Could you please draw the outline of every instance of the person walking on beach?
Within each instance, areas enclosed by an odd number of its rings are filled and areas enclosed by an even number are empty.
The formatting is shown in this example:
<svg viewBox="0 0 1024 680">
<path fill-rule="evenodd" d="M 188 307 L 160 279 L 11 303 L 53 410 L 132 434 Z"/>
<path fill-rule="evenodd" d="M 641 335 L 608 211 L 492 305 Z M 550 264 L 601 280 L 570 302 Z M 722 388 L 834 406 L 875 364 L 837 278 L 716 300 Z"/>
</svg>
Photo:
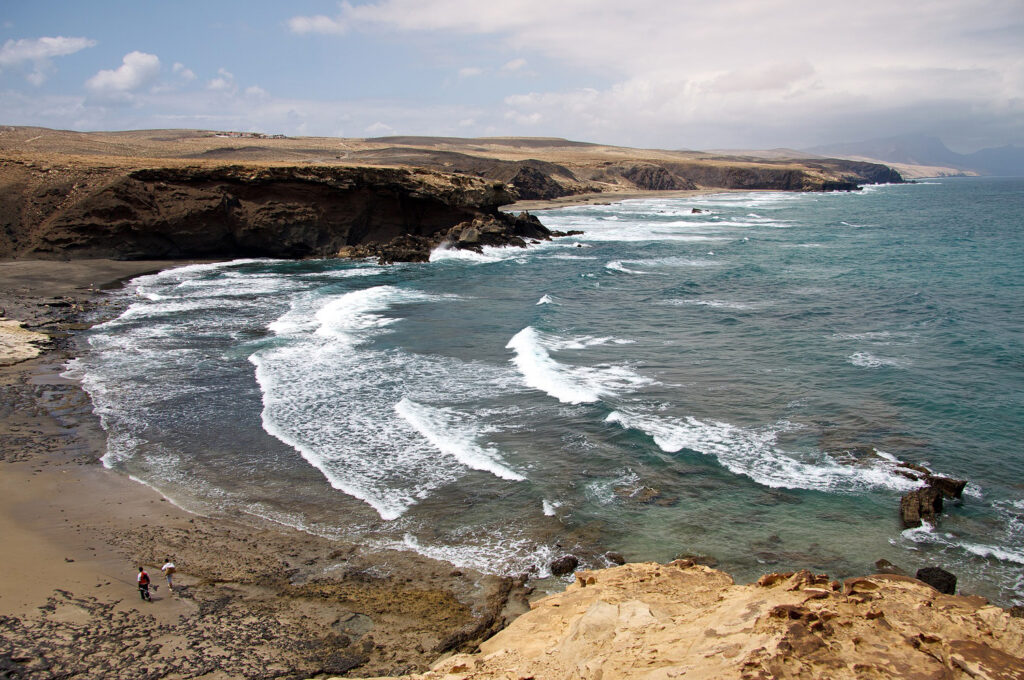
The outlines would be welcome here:
<svg viewBox="0 0 1024 680">
<path fill-rule="evenodd" d="M 161 569 L 165 576 L 167 581 L 169 591 L 173 594 L 173 581 L 172 577 L 176 570 L 175 566 L 170 558 L 166 558 L 165 563 L 161 568 Z"/>
<path fill-rule="evenodd" d="M 151 597 L 149 592 L 150 578 L 148 574 L 141 565 L 140 565 L 137 581 L 141 599 L 145 601 L 151 601 Z"/>
</svg>

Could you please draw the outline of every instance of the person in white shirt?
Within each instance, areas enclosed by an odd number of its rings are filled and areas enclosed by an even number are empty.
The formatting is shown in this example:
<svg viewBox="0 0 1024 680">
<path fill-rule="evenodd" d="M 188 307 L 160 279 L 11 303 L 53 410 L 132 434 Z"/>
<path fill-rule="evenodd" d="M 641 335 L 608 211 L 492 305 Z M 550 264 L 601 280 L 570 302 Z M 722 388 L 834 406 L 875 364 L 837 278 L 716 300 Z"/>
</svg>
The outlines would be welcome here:
<svg viewBox="0 0 1024 680">
<path fill-rule="evenodd" d="M 169 590 L 173 591 L 173 581 L 172 577 L 176 570 L 175 566 L 170 558 L 166 558 L 164 566 L 160 567 L 166 578 Z"/>
</svg>

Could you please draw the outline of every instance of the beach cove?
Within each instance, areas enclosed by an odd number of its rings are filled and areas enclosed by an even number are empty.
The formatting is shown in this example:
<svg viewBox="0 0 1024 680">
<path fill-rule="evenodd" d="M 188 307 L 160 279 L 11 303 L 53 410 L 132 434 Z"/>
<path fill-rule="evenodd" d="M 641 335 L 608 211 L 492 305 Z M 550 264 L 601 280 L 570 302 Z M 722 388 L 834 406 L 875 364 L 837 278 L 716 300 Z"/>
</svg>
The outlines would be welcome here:
<svg viewBox="0 0 1024 680">
<path fill-rule="evenodd" d="M 51 604 L 50 632 L 74 630 L 76 626 L 87 626 L 90 617 L 110 616 L 111 609 L 96 608 L 95 604 L 75 598 L 95 597 L 97 593 L 113 599 L 123 599 L 127 617 L 134 617 L 127 609 L 135 609 L 130 579 L 134 571 L 132 561 L 147 560 L 151 573 L 160 565 L 166 553 L 174 558 L 179 565 L 192 565 L 181 569 L 182 583 L 198 594 L 209 588 L 205 596 L 220 597 L 227 591 L 235 599 L 238 607 L 248 609 L 264 607 L 269 602 L 276 602 L 277 599 L 267 594 L 279 588 L 294 591 L 296 581 L 299 583 L 311 574 L 322 575 L 343 561 L 347 563 L 342 582 L 369 578 L 372 585 L 361 584 L 360 602 L 366 602 L 369 591 L 384 589 L 389 599 L 395 590 L 395 583 L 409 576 L 401 576 L 408 564 L 415 564 L 413 593 L 409 596 L 418 601 L 429 600 L 425 592 L 445 591 L 465 599 L 475 586 L 468 586 L 466 581 L 478 578 L 471 575 L 471 567 L 464 563 L 453 570 L 451 563 L 430 561 L 416 555 L 410 548 L 424 550 L 425 544 L 418 539 L 410 545 L 404 539 L 399 553 L 381 550 L 377 540 L 373 555 L 364 555 L 357 542 L 350 544 L 351 551 L 342 561 L 336 553 L 339 550 L 337 535 L 324 539 L 306 532 L 282 531 L 279 521 L 269 525 L 250 518 L 238 525 L 233 520 L 226 519 L 223 510 L 215 520 L 183 513 L 158 495 L 150 494 L 145 488 L 124 479 L 111 476 L 95 466 L 80 466 L 82 460 L 94 460 L 109 452 L 102 443 L 105 434 L 91 413 L 91 405 L 83 398 L 83 394 L 59 374 L 66 372 L 65 358 L 74 353 L 69 345 L 63 346 L 69 354 L 44 356 L 42 359 L 33 360 L 36 363 L 18 364 L 16 369 L 9 369 L 10 389 L 19 394 L 19 400 L 14 402 L 20 407 L 12 409 L 5 419 L 12 435 L 18 437 L 18 441 L 31 443 L 21 447 L 24 450 L 37 452 L 33 456 L 27 456 L 10 470 L 19 470 L 19 475 L 5 476 L 5 483 L 10 485 L 10 516 L 14 517 L 12 527 L 32 527 L 31 531 L 20 533 L 12 528 L 10 535 L 20 538 L 19 543 L 28 547 L 15 553 L 25 555 L 20 570 L 27 582 L 37 583 L 34 589 L 15 588 L 9 597 L 21 596 L 23 600 L 17 607 L 26 607 L 17 611 L 28 611 L 29 604 L 51 591 L 49 584 L 60 580 L 71 584 L 80 584 L 80 591 L 88 585 L 94 589 L 87 597 L 69 587 L 68 592 L 75 594 L 65 602 Z M 693 258 L 660 263 L 622 255 L 619 259 L 593 258 L 594 248 L 602 242 L 609 242 L 609 231 L 596 230 L 598 232 L 582 242 L 554 243 L 526 256 L 514 251 L 485 251 L 481 257 L 467 254 L 446 263 L 443 256 L 435 264 L 410 266 L 521 267 L 522 260 L 533 256 L 552 257 L 559 263 L 572 263 L 574 259 L 595 265 L 581 274 L 595 273 L 608 277 L 639 277 L 659 275 L 658 267 L 694 267 L 694 262 L 711 258 L 716 251 L 720 253 L 723 241 L 708 241 L 708 239 L 722 239 L 721 233 L 710 233 L 710 226 L 700 225 L 694 230 L 679 230 L 680 225 L 668 231 L 676 235 L 672 240 L 696 244 L 702 249 Z M 318 659 L 333 659 L 333 663 L 345 663 L 343 659 L 351 660 L 353 654 L 366 654 L 381 661 L 366 666 L 359 673 L 365 675 L 365 668 L 391 673 L 402 669 L 402 661 L 420 667 L 436 657 L 436 649 L 424 644 L 422 629 L 413 633 L 405 630 L 406 637 L 400 635 L 386 639 L 392 642 L 390 647 L 385 640 L 382 650 L 375 646 L 368 650 L 353 643 L 364 644 L 366 633 L 357 630 L 361 626 L 365 628 L 365 621 L 356 617 L 357 623 L 350 623 L 347 629 L 337 615 L 336 605 L 317 611 L 316 606 L 300 607 L 288 613 L 311 627 L 307 630 L 322 631 L 324 624 L 339 625 L 332 629 L 344 631 L 338 634 L 348 640 L 348 645 L 340 646 L 341 638 L 328 638 L 334 641 L 333 656 L 322 652 L 330 646 L 321 647 Z M 110 313 L 101 313 L 97 318 L 108 319 L 124 312 L 125 304 L 141 304 L 135 313 L 145 313 L 146 304 L 166 302 L 165 300 L 146 298 L 146 291 L 158 296 L 167 289 L 178 288 L 182 283 L 193 281 L 183 288 L 196 288 L 196 283 L 205 283 L 208 289 L 227 275 L 236 295 L 240 290 L 240 277 L 250 272 L 258 274 L 255 280 L 265 283 L 272 272 L 265 267 L 275 267 L 274 262 L 243 262 L 234 264 L 198 264 L 176 276 L 173 271 L 151 275 L 149 279 L 134 284 L 145 289 L 142 292 L 126 290 L 130 297 L 114 301 Z M 617 367 L 611 356 L 593 365 L 594 371 L 572 374 L 565 369 L 558 371 L 562 378 L 589 376 L 586 380 L 564 380 L 560 384 L 538 382 L 532 387 L 573 408 L 585 408 L 594 394 L 606 390 L 604 395 L 598 394 L 598 398 L 606 398 L 609 392 L 620 392 L 645 385 L 641 364 Z M 595 347 L 597 350 L 604 346 L 618 347 L 624 354 L 637 339 L 597 333 L 571 338 L 551 339 L 551 329 L 530 324 L 535 333 L 523 333 L 523 329 L 509 334 L 505 344 L 508 345 L 500 362 L 508 361 L 510 352 L 512 357 L 563 356 L 558 353 L 575 350 L 576 352 L 585 352 Z M 611 496 L 592 497 L 597 506 L 608 512 L 620 512 L 623 507 L 635 518 L 649 512 L 659 512 L 658 508 L 671 509 L 681 507 L 678 499 L 673 500 L 671 491 L 662 484 L 648 485 L 650 470 L 633 470 L 636 479 L 627 474 L 612 477 Z M 45 315 L 63 315 L 75 311 L 74 305 L 83 305 L 94 296 L 90 288 L 99 287 L 101 280 L 97 273 L 87 272 L 82 278 L 54 269 L 54 263 L 39 263 L 40 272 L 56 272 L 56 288 L 47 289 L 39 287 L 39 280 L 33 282 L 33 290 L 46 291 L 34 313 L 41 315 L 33 323 L 46 323 Z M 555 541 L 578 553 L 593 566 L 601 566 L 597 561 L 608 549 L 624 549 L 622 544 L 595 533 L 592 523 L 585 530 L 570 533 L 572 543 L 567 545 L 564 538 Z M 723 207 L 707 205 L 707 202 L 735 201 L 737 199 L 708 197 L 676 206 L 670 202 L 652 209 L 650 204 L 627 208 L 636 212 L 637 208 L 651 214 L 654 211 L 674 211 L 691 217 L 666 215 L 663 221 L 709 221 L 709 217 L 701 217 L 702 213 L 693 213 L 694 208 L 714 214 L 717 208 L 721 223 Z M 875 369 L 885 366 L 884 360 L 898 360 L 898 357 L 883 356 L 880 347 L 891 347 L 892 336 L 866 336 L 874 350 L 850 347 L 846 362 L 855 368 Z M 338 277 L 338 272 L 362 272 L 352 275 L 342 274 L 341 279 L 372 279 L 382 274 L 366 274 L 367 264 L 313 263 L 297 264 L 298 269 L 291 274 Z M 680 296 L 677 306 L 699 310 L 729 309 L 730 318 L 751 313 L 750 300 L 724 300 L 718 297 L 705 298 Z M 478 589 L 476 592 L 480 602 L 491 600 L 493 612 L 495 593 L 499 599 L 506 598 L 508 581 L 503 582 L 499 576 L 513 571 L 521 571 L 520 566 L 511 568 L 501 563 L 506 556 L 500 550 L 487 549 L 492 570 L 499 575 L 490 577 L 494 585 L 491 591 Z M 608 211 L 620 209 L 611 205 L 580 209 L 568 208 L 565 214 L 543 213 L 545 223 L 559 228 L 581 227 L 584 219 L 591 219 L 591 216 L 577 212 L 595 210 L 604 211 L 603 222 L 618 220 L 607 220 Z M 751 567 L 752 578 L 776 564 L 780 567 L 818 566 L 821 555 L 797 556 L 796 551 L 788 551 L 790 554 L 770 557 L 776 561 Z M 168 600 L 153 605 L 175 605 L 177 608 L 164 610 L 163 615 L 171 611 L 168 621 L 184 616 L 184 621 L 191 622 L 186 628 L 196 630 L 193 619 L 187 617 L 202 612 L 205 617 L 217 608 L 202 605 L 204 595 L 198 595 L 196 610 L 190 612 L 186 602 Z M 634 413 L 622 409 L 612 411 L 618 415 L 604 417 L 612 431 L 627 426 L 642 431 L 656 427 Z M 541 309 L 565 302 L 567 296 L 553 287 L 548 294 L 523 293 L 523 299 L 529 297 L 530 306 Z M 68 440 L 56 448 L 63 451 L 75 451 L 75 456 L 65 456 L 67 463 L 42 465 L 43 452 L 55 449 L 54 436 L 58 434 Z M 239 649 L 252 649 L 259 635 L 263 635 L 269 620 L 258 617 L 252 622 L 252 631 L 241 636 Z M 661 560 L 670 560 L 676 553 L 683 552 L 688 546 L 688 540 L 667 546 L 657 537 L 649 544 L 664 552 L 651 555 Z M 117 263 L 118 271 L 110 279 L 132 274 L 143 274 L 161 268 L 147 263 Z M 562 500 L 556 497 L 547 500 L 549 504 L 538 503 L 538 517 L 559 518 L 560 509 L 564 513 L 564 504 L 554 505 Z M 671 439 L 673 430 L 655 432 L 654 443 L 663 453 L 671 452 L 675 445 Z M 768 492 L 776 501 L 764 507 L 793 506 L 794 492 L 770 491 Z M 524 476 L 534 474 L 506 459 L 491 457 L 491 462 L 497 462 L 505 471 Z M 950 522 L 959 522 L 958 513 L 971 512 L 972 497 L 968 497 L 963 507 L 950 509 L 949 516 L 942 519 L 947 527 Z M 763 477 L 758 481 L 753 475 L 773 475 L 773 470 L 742 469 L 739 474 L 753 479 L 763 486 L 778 488 L 763 484 L 774 477 Z M 92 519 L 89 522 L 79 520 L 79 524 L 91 523 L 94 527 L 75 526 L 75 532 L 73 536 L 69 527 L 63 527 L 63 515 Z M 471 619 L 460 619 L 458 615 L 449 618 L 455 624 L 452 632 L 473 630 Z M 15 479 L 26 486 L 34 483 L 46 491 L 18 494 Z M 20 309 L 4 301 L 9 309 L 20 313 L 20 319 L 32 315 L 24 298 L 17 304 L 25 305 Z M 418 644 L 425 652 L 410 659 L 408 649 L 417 649 L 410 643 L 411 636 L 420 635 Z M 650 550 L 639 546 L 624 551 L 629 559 L 644 559 L 643 550 Z M 444 304 L 445 299 L 407 299 L 403 304 Z M 509 615 L 525 609 L 522 598 L 514 596 L 512 605 L 505 613 Z M 122 506 L 108 509 L 96 509 L 95 498 L 109 498 L 111 507 L 120 501 Z M 143 518 L 147 529 L 144 535 L 145 550 L 140 552 L 138 518 Z M 387 608 L 382 605 L 376 623 L 378 630 L 390 628 L 385 622 Z M 220 620 L 224 626 L 229 620 L 233 625 L 238 612 L 219 612 Z M 892 505 L 878 504 L 878 516 L 894 515 Z M 424 624 L 428 630 L 437 614 L 436 600 L 429 613 L 424 615 L 424 620 L 430 620 L 431 624 Z M 184 546 L 202 546 L 192 557 L 182 557 Z M 12 271 L 13 281 L 25 280 L 27 269 Z M 150 626 L 142 622 L 126 622 L 121 634 L 133 630 L 132 626 Z M 684 446 L 695 451 L 701 451 L 701 440 L 690 440 L 692 443 Z M 78 554 L 60 554 L 64 546 L 77 546 Z M 549 558 L 534 562 L 539 577 Z M 182 663 L 172 644 L 167 647 L 168 657 L 178 658 L 176 663 Z M 785 551 L 766 546 L 763 558 L 773 552 L 776 556 Z M 44 411 L 51 414 L 50 426 L 33 425 L 35 422 L 47 422 Z M 664 240 L 665 227 L 656 227 L 655 236 L 662 235 L 656 240 Z M 53 571 L 37 569 L 39 563 L 54 565 Z M 630 446 L 650 446 L 650 439 L 643 443 L 643 432 L 640 440 Z M 838 575 L 864 572 L 870 565 L 853 572 L 839 570 Z M 804 472 L 822 473 L 820 463 L 817 468 L 804 468 Z M 720 225 L 719 229 L 743 228 L 743 225 Z M 76 481 L 73 484 L 64 483 L 65 478 L 72 473 Z M 888 533 L 889 539 L 900 535 L 898 527 Z M 702 550 L 721 559 L 722 551 Z M 915 191 L 927 187 L 905 187 L 897 190 Z M 78 317 L 68 318 L 64 323 L 79 324 Z M 487 444 L 479 450 L 496 449 L 498 444 Z M 823 470 L 834 475 L 850 474 L 838 472 L 833 468 Z M 885 492 L 884 498 L 898 497 L 892 491 Z M 123 581 L 118 582 L 113 577 L 123 571 Z M 30 263 L 6 263 L 5 266 L 30 265 Z M 301 638 L 301 623 L 293 634 Z M 443 291 L 429 291 L 428 296 L 443 294 Z M 868 556 L 872 560 L 882 557 L 879 553 Z M 452 611 L 462 611 L 457 604 L 452 604 Z M 365 501 L 357 501 L 355 507 L 366 506 Z M 720 457 L 722 453 L 714 453 L 721 463 L 727 460 Z M 380 633 L 376 633 L 374 645 L 379 644 Z M 955 468 L 940 468 L 950 472 L 960 472 Z M 377 286 L 349 291 L 374 290 Z M 787 200 L 783 194 L 771 200 Z M 917 566 L 901 560 L 909 569 Z M 755 211 L 762 220 L 770 217 Z M 367 307 L 366 312 L 377 313 L 373 307 Z M 125 663 L 135 663 L 137 660 L 130 657 Z M 83 263 L 71 263 L 69 266 L 81 267 Z M 727 321 L 724 326 L 734 326 L 734 321 Z M 160 525 L 161 529 L 151 531 L 153 525 Z M 295 315 L 284 321 L 296 322 Z M 677 437 L 686 431 L 674 430 Z M 756 445 L 747 439 L 744 446 Z M 331 293 L 350 294 L 335 289 Z M 873 474 L 879 471 L 878 468 L 867 470 Z M 837 567 L 821 566 L 830 571 Z M 505 479 L 503 482 L 516 482 L 515 479 Z M 207 640 L 216 640 L 216 636 L 206 637 Z M 945 532 L 937 534 L 940 538 L 947 535 Z M 291 573 L 299 566 L 299 574 Z M 399 325 L 409 317 L 395 322 Z M 323 597 L 316 593 L 311 599 Z M 962 584 L 965 573 L 960 572 Z M 406 611 L 408 604 L 402 606 L 402 611 Z M 615 342 L 618 339 L 634 342 Z M 27 408 L 28 404 L 35 403 L 33 408 Z M 147 479 L 149 484 L 158 478 Z M 974 503 L 981 499 L 974 495 Z M 82 540 L 82 533 L 90 538 Z M 421 419 L 426 412 L 419 411 Z M 47 538 L 40 543 L 39 536 Z M 423 580 L 423 574 L 432 574 Z M 1012 599 L 1003 601 L 1012 605 Z M 363 509 L 376 512 L 372 507 Z M 765 200 L 756 198 L 739 200 Z M 423 565 L 436 565 L 426 569 Z M 311 532 L 324 534 L 323 530 Z M 452 577 L 453 572 L 463 572 Z M 577 243 L 585 247 L 577 249 Z M 473 374 L 479 378 L 479 370 Z M 635 420 L 627 422 L 631 415 Z M 994 559 L 981 555 L 982 559 Z M 313 565 L 304 563 L 313 560 Z M 403 276 L 402 272 L 392 276 Z M 460 276 L 466 276 L 464 269 Z M 543 354 L 536 349 L 543 348 Z M 730 433 L 728 429 L 719 432 Z M 77 333 L 81 327 L 73 329 Z M 926 459 L 934 464 L 934 459 Z M 429 587 L 424 588 L 424 580 Z M 254 552 L 259 556 L 253 559 Z M 154 288 L 154 284 L 163 288 Z M 291 658 L 300 658 L 301 654 Z"/>
</svg>

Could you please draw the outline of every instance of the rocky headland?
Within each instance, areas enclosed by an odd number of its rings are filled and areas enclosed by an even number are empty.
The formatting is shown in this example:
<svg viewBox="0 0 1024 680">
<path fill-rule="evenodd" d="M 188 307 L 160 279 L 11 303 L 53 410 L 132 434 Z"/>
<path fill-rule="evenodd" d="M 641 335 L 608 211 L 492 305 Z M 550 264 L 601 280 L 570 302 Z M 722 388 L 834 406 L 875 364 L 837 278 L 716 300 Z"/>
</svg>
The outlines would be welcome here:
<svg viewBox="0 0 1024 680">
<path fill-rule="evenodd" d="M 684 559 L 668 564 L 631 564 L 604 570 L 579 572 L 566 590 L 532 603 L 532 609 L 480 646 L 478 653 L 454 655 L 438 662 L 426 673 L 402 676 L 408 680 L 589 679 L 596 680 L 690 678 L 750 680 L 904 678 L 944 680 L 975 679 L 1024 679 L 1024 619 L 979 597 L 945 595 L 918 580 L 904 576 L 880 574 L 838 582 L 806 571 L 768 574 L 752 585 L 736 585 L 727 574 Z"/>
<path fill-rule="evenodd" d="M 833 159 L 761 159 L 672 151 L 642 150 L 549 139 L 384 138 L 367 140 L 308 138 L 294 139 L 197 131 L 147 131 L 116 133 L 83 133 L 5 126 L 0 132 L 0 258 L 79 259 L 83 258 L 158 259 L 264 257 L 286 258 L 374 256 L 383 262 L 427 260 L 432 249 L 441 246 L 478 250 L 485 245 L 519 246 L 554 236 L 533 217 L 512 215 L 500 209 L 521 200 L 555 200 L 586 195 L 606 201 L 641 192 L 693 192 L 715 190 L 763 190 L 808 191 L 855 190 L 864 183 L 902 182 L 899 172 L 880 164 Z"/>
</svg>

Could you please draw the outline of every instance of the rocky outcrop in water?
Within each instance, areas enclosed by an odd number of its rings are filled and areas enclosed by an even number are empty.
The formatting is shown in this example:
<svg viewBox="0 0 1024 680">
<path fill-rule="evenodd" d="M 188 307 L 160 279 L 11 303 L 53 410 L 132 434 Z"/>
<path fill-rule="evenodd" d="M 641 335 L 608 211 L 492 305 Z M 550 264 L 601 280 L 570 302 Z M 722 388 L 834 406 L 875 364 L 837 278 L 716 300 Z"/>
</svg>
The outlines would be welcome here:
<svg viewBox="0 0 1024 680">
<path fill-rule="evenodd" d="M 842 583 L 806 571 L 766 575 L 757 584 L 735 585 L 729 575 L 684 560 L 667 564 L 630 564 L 605 570 L 577 572 L 576 582 L 565 591 L 532 603 L 532 609 L 481 646 L 479 654 L 461 654 L 441 660 L 427 673 L 405 676 L 409 680 L 486 680 L 532 678 L 550 680 L 698 678 L 742 680 L 905 678 L 934 679 L 1024 679 L 1024 621 L 980 598 L 946 595 L 918 580 L 906 576 L 880 575 L 849 579 Z"/>
<path fill-rule="evenodd" d="M 341 248 L 335 256 L 347 258 L 375 258 L 382 264 L 401 262 L 428 262 L 432 252 L 437 248 L 475 251 L 479 253 L 486 247 L 527 247 L 528 243 L 581 233 L 548 230 L 535 216 L 523 211 L 517 215 L 503 213 L 482 216 L 462 222 L 447 230 L 440 230 L 429 236 L 403 235 L 386 242 L 374 242 Z"/>
<path fill-rule="evenodd" d="M 943 507 L 942 494 L 930 486 L 907 493 L 901 498 L 900 513 L 903 526 L 907 528 L 918 527 L 924 522 L 934 525 L 936 520 L 936 515 L 942 511 Z"/>
<path fill-rule="evenodd" d="M 923 521 L 934 525 L 938 514 L 943 511 L 943 498 L 961 500 L 967 481 L 936 475 L 925 467 L 911 463 L 901 462 L 897 467 L 897 472 L 908 478 L 924 483 L 923 487 L 905 494 L 901 499 L 900 514 L 903 525 L 908 528 L 920 526 Z"/>
</svg>

